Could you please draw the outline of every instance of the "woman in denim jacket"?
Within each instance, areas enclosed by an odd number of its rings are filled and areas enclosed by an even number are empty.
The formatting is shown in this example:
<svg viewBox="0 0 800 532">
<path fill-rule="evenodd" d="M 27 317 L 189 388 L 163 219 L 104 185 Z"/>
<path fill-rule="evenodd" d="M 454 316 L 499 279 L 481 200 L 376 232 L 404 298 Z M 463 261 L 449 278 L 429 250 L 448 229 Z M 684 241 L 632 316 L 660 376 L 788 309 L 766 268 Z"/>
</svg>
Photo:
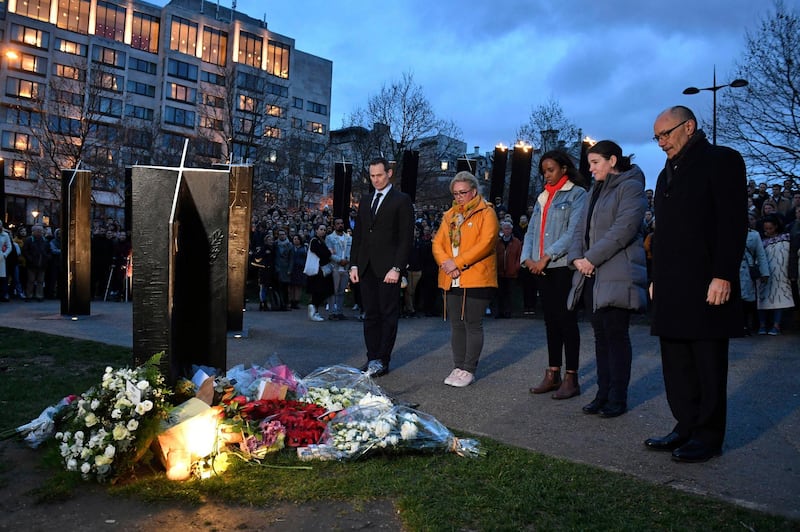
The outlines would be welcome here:
<svg viewBox="0 0 800 532">
<path fill-rule="evenodd" d="M 572 235 L 582 213 L 586 197 L 586 190 L 579 185 L 582 180 L 572 161 L 566 153 L 557 150 L 545 153 L 540 159 L 539 170 L 545 181 L 545 189 L 538 197 L 528 226 L 521 257 L 521 265 L 538 277 L 537 284 L 541 292 L 548 347 L 548 365 L 543 381 L 529 390 L 536 395 L 555 390 L 552 399 L 568 399 L 580 393 L 577 375 L 579 360 L 580 339 L 576 311 L 567 309 L 567 297 L 571 287 L 572 272 L 567 263 L 567 253 L 572 239 Z M 563 381 L 561 375 L 562 351 L 566 369 Z"/>
</svg>

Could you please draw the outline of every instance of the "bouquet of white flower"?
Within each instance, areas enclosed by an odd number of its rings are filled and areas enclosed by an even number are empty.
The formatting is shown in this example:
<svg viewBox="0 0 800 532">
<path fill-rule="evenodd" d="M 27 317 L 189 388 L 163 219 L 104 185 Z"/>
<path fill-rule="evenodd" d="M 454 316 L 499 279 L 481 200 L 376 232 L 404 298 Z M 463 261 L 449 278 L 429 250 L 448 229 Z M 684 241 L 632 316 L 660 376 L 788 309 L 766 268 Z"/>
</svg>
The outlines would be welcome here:
<svg viewBox="0 0 800 532">
<path fill-rule="evenodd" d="M 159 430 L 160 421 L 166 416 L 166 397 L 169 393 L 164 384 L 164 380 L 158 368 L 162 353 L 158 353 L 142 366 L 132 369 L 127 368 L 121 369 L 106 368 L 101 384 L 90 389 L 67 407 L 66 415 L 60 421 L 56 438 L 60 442 L 60 452 L 67 471 L 80 471 L 84 479 L 96 478 L 99 482 L 112 481 L 132 468 L 148 449 Z"/>
<path fill-rule="evenodd" d="M 448 429 L 432 416 L 409 407 L 393 405 L 386 397 L 367 395 L 356 406 L 340 411 L 329 423 L 321 441 L 335 450 L 339 459 L 356 459 L 372 451 L 380 449 L 439 450 L 450 451 L 464 457 L 476 457 L 481 455 L 478 442 L 474 440 L 456 438 Z"/>
<path fill-rule="evenodd" d="M 298 400 L 319 405 L 329 412 L 335 412 L 359 403 L 366 395 L 383 396 L 383 391 L 376 385 L 372 379 L 356 368 L 340 365 L 334 365 L 316 369 L 299 382 L 297 391 Z"/>
</svg>

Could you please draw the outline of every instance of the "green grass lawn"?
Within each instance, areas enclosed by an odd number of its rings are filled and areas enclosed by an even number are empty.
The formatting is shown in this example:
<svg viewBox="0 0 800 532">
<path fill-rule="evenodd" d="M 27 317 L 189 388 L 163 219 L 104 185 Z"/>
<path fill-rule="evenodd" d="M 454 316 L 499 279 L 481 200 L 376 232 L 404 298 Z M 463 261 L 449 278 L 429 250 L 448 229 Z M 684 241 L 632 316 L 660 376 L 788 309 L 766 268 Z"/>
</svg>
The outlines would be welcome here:
<svg viewBox="0 0 800 532">
<path fill-rule="evenodd" d="M 135 477 L 106 488 L 117 496 L 160 501 L 167 499 L 200 504 L 208 500 L 253 505 L 279 501 L 345 500 L 355 502 L 384 497 L 395 501 L 406 529 L 414 530 L 799 530 L 800 522 L 756 512 L 705 497 L 696 496 L 601 469 L 549 457 L 482 438 L 480 443 L 487 456 L 471 460 L 451 454 L 390 454 L 373 456 L 354 462 L 298 462 L 292 448 L 268 456 L 267 464 L 284 466 L 305 465 L 311 469 L 284 469 L 237 462 L 222 475 L 201 481 L 169 482 L 159 466 L 140 469 Z M 42 409 L 71 393 L 79 393 L 98 383 L 105 367 L 130 365 L 131 349 L 0 327 L 0 430 L 21 425 L 38 416 Z M 54 444 L 42 450 L 42 459 L 52 470 L 51 480 L 30 497 L 40 501 L 66 498 L 83 484 L 79 477 L 62 472 Z"/>
</svg>

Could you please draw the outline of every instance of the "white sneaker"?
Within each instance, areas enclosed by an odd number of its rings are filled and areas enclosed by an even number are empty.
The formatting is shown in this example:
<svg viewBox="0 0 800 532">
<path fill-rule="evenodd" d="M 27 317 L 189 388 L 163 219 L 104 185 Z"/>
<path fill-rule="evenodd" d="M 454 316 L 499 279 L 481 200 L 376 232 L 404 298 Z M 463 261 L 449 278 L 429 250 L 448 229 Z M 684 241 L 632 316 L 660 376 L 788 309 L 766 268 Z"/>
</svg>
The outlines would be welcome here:
<svg viewBox="0 0 800 532">
<path fill-rule="evenodd" d="M 319 313 L 315 313 L 311 318 L 312 321 L 318 322 L 325 321 L 325 320 Z"/>
<path fill-rule="evenodd" d="M 459 373 L 453 380 L 452 386 L 457 387 L 465 387 L 469 385 L 474 381 L 474 377 L 473 373 L 464 370 L 458 369 Z"/>
<path fill-rule="evenodd" d="M 459 368 L 454 368 L 451 372 L 444 380 L 444 384 L 452 386 L 454 386 L 455 379 L 457 378 L 458 372 L 460 372 Z"/>
</svg>

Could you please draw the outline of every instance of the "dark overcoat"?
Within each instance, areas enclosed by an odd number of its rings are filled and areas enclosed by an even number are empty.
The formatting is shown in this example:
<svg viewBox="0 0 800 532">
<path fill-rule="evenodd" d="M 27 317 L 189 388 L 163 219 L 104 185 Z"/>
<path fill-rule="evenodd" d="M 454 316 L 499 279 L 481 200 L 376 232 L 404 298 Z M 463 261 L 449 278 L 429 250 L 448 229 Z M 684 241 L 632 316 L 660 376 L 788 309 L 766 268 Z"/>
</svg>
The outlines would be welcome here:
<svg viewBox="0 0 800 532">
<path fill-rule="evenodd" d="M 711 145 L 699 131 L 676 158 L 668 161 L 658 178 L 655 195 L 656 232 L 653 241 L 653 299 L 652 334 L 673 339 L 718 339 L 740 336 L 742 332 L 739 268 L 743 255 L 747 230 L 746 173 L 744 161 L 739 153 L 729 148 Z M 706 302 L 708 287 L 713 277 L 731 282 L 731 296 L 728 303 L 714 307 Z"/>
</svg>

